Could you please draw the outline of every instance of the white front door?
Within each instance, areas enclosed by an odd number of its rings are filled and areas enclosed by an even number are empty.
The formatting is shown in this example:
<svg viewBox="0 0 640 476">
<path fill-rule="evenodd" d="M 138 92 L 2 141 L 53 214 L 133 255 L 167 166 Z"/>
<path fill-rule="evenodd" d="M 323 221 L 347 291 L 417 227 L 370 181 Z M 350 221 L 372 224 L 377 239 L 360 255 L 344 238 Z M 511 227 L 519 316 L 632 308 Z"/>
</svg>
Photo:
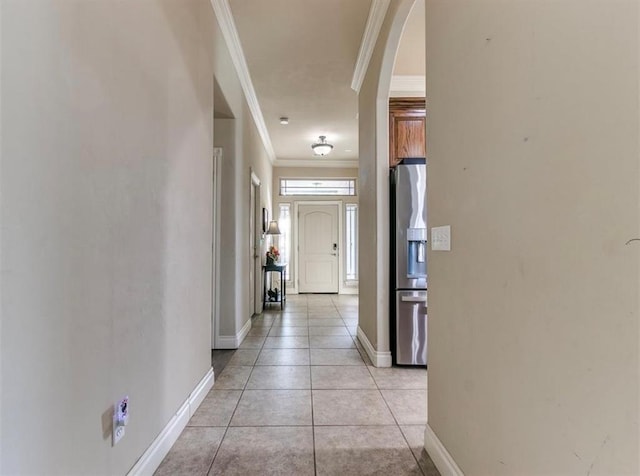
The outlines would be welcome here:
<svg viewBox="0 0 640 476">
<path fill-rule="evenodd" d="M 298 255 L 299 263 L 299 293 L 337 293 L 339 288 L 338 233 L 338 204 L 319 204 L 317 205 L 300 205 L 298 210 L 299 214 L 298 227 L 299 249 Z"/>
</svg>

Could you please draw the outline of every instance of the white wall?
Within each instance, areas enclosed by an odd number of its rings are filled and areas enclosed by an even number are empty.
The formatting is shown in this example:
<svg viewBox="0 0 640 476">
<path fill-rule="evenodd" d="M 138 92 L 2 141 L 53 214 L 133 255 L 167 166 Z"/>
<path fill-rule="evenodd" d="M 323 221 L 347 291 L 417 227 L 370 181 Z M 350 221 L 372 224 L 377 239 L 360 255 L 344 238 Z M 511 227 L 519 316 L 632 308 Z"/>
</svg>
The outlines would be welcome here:
<svg viewBox="0 0 640 476">
<path fill-rule="evenodd" d="M 1 474 L 126 474 L 210 368 L 213 104 L 213 75 L 224 85 L 228 101 L 241 104 L 241 129 L 248 132 L 253 127 L 241 99 L 230 94 L 233 77 L 223 59 L 226 49 L 219 36 L 209 0 L 140 0 L 136 2 L 43 0 L 4 0 L 0 3 L 2 41 L 1 140 L 1 220 L 2 362 L 0 470 Z M 130 396 L 130 421 L 124 439 L 112 449 L 109 433 L 112 403 L 124 394 Z M 265 154 L 250 140 L 241 167 L 248 180 L 248 167 Z M 263 161 L 257 168 L 267 184 L 272 180 Z M 262 200 L 269 202 L 268 187 Z"/>
<path fill-rule="evenodd" d="M 554 2 L 446 1 L 426 0 L 427 91 L 429 99 L 428 145 L 429 155 L 428 202 L 431 226 L 452 225 L 452 252 L 429 252 L 429 424 L 466 475 L 638 474 L 638 387 L 639 341 L 638 308 L 640 242 L 626 242 L 639 237 L 638 2 L 630 1 L 567 0 Z"/>
</svg>

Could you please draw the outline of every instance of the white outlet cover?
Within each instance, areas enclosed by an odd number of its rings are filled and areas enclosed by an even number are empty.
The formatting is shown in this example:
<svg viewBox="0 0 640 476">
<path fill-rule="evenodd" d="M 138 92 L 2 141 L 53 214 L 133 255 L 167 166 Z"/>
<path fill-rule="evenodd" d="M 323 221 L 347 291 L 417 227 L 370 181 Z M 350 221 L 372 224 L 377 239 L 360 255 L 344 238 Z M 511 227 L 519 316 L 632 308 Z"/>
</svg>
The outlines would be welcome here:
<svg viewBox="0 0 640 476">
<path fill-rule="evenodd" d="M 448 224 L 447 226 L 431 227 L 431 249 L 434 251 L 451 251 L 451 228 Z"/>
<path fill-rule="evenodd" d="M 126 396 L 114 404 L 113 418 L 112 441 L 112 446 L 115 446 L 125 434 L 125 426 L 128 422 L 129 411 L 128 404 L 128 396 Z"/>
<path fill-rule="evenodd" d="M 113 434 L 112 437 L 113 437 L 112 446 L 115 446 L 125 434 L 125 427 L 123 426 L 114 426 Z"/>
</svg>

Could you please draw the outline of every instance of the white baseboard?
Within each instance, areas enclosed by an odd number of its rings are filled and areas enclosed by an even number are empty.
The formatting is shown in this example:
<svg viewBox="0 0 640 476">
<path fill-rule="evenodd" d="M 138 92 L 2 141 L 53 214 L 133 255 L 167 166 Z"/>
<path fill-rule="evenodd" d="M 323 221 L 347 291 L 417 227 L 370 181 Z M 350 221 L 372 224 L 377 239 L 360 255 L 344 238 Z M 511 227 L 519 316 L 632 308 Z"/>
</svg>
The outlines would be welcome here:
<svg viewBox="0 0 640 476">
<path fill-rule="evenodd" d="M 356 286 L 344 286 L 340 288 L 339 293 L 341 295 L 358 295 L 359 293 L 359 288 Z"/>
<path fill-rule="evenodd" d="M 141 476 L 152 475 L 159 466 L 173 445 L 180 435 L 190 419 L 204 399 L 212 387 L 214 382 L 214 375 L 212 367 L 197 385 L 183 404 L 140 458 L 127 474 L 127 476 Z"/>
<path fill-rule="evenodd" d="M 243 341 L 251 329 L 252 323 L 251 317 L 249 318 L 240 331 L 236 335 L 228 336 L 222 335 L 217 337 L 215 343 L 215 349 L 237 349 Z"/>
<path fill-rule="evenodd" d="M 238 348 L 236 336 L 226 336 L 220 335 L 222 336 L 217 336 L 215 343 L 215 349 L 236 349 Z"/>
<path fill-rule="evenodd" d="M 242 328 L 238 333 L 236 337 L 237 341 L 237 346 L 238 348 L 248 334 L 251 329 L 252 325 L 252 320 L 250 317 L 246 322 Z"/>
<path fill-rule="evenodd" d="M 377 351 L 373 346 L 366 335 L 358 325 L 357 332 L 357 337 L 365 349 L 370 359 L 375 367 L 391 367 L 392 363 L 391 352 L 388 351 L 384 352 Z"/>
<path fill-rule="evenodd" d="M 191 393 L 187 401 L 189 405 L 189 413 L 191 417 L 201 404 L 213 386 L 215 378 L 213 368 L 210 368 L 209 370 Z"/>
<path fill-rule="evenodd" d="M 442 476 L 464 476 L 463 473 L 447 450 L 427 423 L 425 431 L 425 440 L 424 447 Z"/>
</svg>

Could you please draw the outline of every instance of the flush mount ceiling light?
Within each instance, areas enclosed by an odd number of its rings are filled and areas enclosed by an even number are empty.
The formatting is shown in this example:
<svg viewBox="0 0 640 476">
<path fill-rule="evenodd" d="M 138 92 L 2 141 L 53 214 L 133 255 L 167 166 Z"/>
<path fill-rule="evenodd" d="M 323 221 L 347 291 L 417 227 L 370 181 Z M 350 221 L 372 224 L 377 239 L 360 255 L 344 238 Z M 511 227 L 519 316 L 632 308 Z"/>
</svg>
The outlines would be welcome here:
<svg viewBox="0 0 640 476">
<path fill-rule="evenodd" d="M 319 138 L 319 142 L 312 144 L 311 147 L 315 155 L 324 156 L 329 154 L 333 150 L 333 145 L 329 144 L 326 140 L 326 136 L 321 135 Z"/>
<path fill-rule="evenodd" d="M 279 121 L 281 125 L 288 125 L 289 123 L 289 118 L 284 116 L 279 118 Z"/>
</svg>

